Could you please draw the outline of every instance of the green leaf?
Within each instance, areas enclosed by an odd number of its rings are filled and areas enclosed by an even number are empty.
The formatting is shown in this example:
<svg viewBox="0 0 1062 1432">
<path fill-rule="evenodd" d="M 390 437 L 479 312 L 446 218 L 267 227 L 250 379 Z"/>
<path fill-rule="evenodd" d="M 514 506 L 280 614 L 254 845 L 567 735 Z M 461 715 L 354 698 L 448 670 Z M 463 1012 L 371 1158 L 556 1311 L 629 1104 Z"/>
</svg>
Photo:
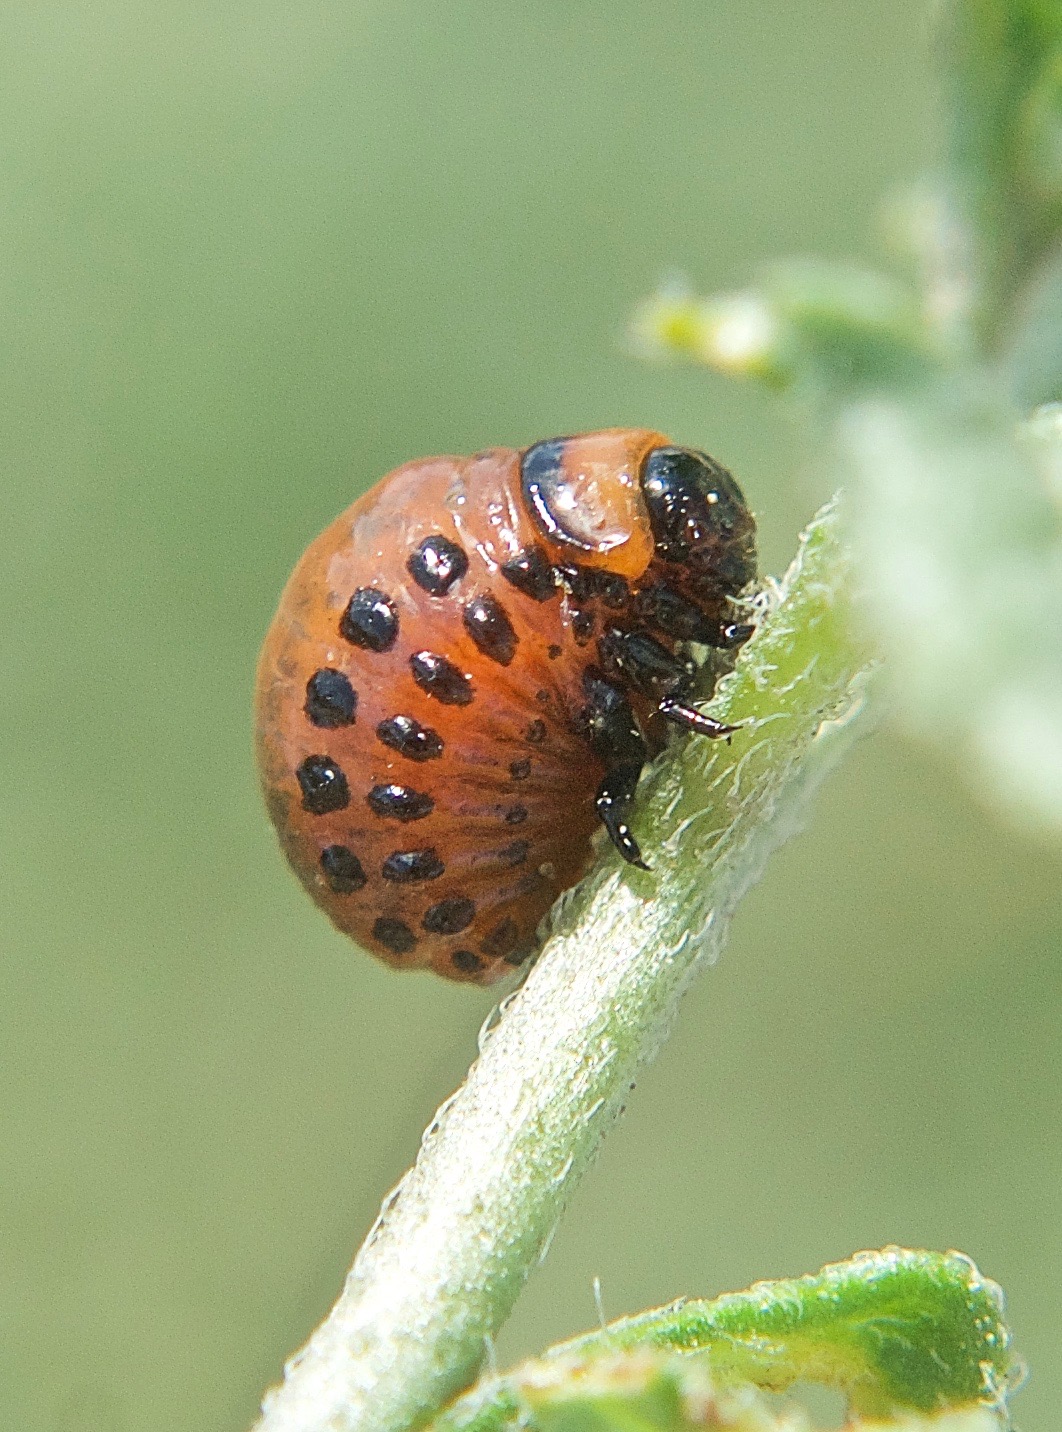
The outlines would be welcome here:
<svg viewBox="0 0 1062 1432">
<path fill-rule="evenodd" d="M 907 1409 L 925 1413 L 980 1405 L 1001 1413 L 1018 1373 L 1000 1292 L 964 1255 L 888 1248 L 833 1265 L 805 1277 L 760 1283 L 747 1290 L 708 1301 L 686 1300 L 621 1321 L 553 1349 L 543 1358 L 465 1394 L 434 1426 L 436 1432 L 503 1432 L 518 1422 L 537 1431 L 562 1425 L 550 1420 L 557 1408 L 604 1421 L 570 1422 L 563 1426 L 634 1426 L 618 1418 L 615 1401 L 626 1387 L 626 1412 L 632 1417 L 658 1416 L 651 1426 L 669 1426 L 662 1412 L 679 1364 L 649 1364 L 656 1379 L 644 1384 L 646 1364 L 622 1361 L 651 1351 L 661 1357 L 683 1353 L 717 1391 L 748 1386 L 783 1392 L 797 1382 L 817 1382 L 844 1392 L 856 1414 L 886 1417 Z"/>
</svg>

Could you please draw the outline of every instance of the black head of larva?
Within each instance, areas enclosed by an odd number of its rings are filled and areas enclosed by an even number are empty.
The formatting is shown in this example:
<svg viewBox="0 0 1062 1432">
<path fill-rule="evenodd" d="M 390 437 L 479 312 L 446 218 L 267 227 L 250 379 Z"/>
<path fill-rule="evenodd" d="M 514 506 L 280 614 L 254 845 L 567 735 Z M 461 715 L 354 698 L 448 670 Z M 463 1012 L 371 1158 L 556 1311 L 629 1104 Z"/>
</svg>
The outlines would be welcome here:
<svg viewBox="0 0 1062 1432">
<path fill-rule="evenodd" d="M 755 526 L 736 481 L 726 469 L 703 453 L 676 447 L 659 447 L 648 453 L 641 472 L 641 486 L 653 533 L 657 558 L 684 568 L 705 588 L 729 594 L 738 592 L 756 576 Z"/>
</svg>

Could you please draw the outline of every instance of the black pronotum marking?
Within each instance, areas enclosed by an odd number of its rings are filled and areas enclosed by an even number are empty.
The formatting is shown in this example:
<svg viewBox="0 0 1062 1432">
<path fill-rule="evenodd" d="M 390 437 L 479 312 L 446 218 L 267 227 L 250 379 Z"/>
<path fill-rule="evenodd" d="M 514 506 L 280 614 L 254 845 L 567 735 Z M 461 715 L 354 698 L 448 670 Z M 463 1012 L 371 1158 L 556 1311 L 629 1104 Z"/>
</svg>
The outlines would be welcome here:
<svg viewBox="0 0 1062 1432">
<path fill-rule="evenodd" d="M 368 804 L 375 815 L 407 822 L 419 820 L 431 814 L 434 808 L 434 799 L 429 795 L 398 784 L 389 783 L 373 786 L 367 797 Z"/>
<path fill-rule="evenodd" d="M 451 961 L 455 968 L 467 974 L 479 973 L 484 967 L 484 961 L 472 951 L 462 949 L 452 952 Z"/>
<path fill-rule="evenodd" d="M 332 728 L 352 724 L 355 719 L 357 704 L 357 694 L 347 677 L 339 671 L 329 668 L 321 668 L 307 681 L 305 711 L 312 724 L 321 728 Z"/>
<path fill-rule="evenodd" d="M 521 551 L 501 566 L 501 574 L 513 587 L 540 603 L 549 600 L 558 590 L 555 574 L 543 549 L 535 545 Z"/>
<path fill-rule="evenodd" d="M 429 651 L 420 651 L 410 656 L 410 666 L 416 684 L 430 696 L 444 704 L 464 706 L 472 703 L 473 693 L 471 681 L 456 665 L 445 657 Z"/>
<path fill-rule="evenodd" d="M 340 620 L 339 629 L 342 636 L 353 645 L 379 653 L 389 650 L 395 644 L 400 626 L 395 603 L 384 593 L 374 588 L 360 588 L 354 592 Z"/>
<path fill-rule="evenodd" d="M 434 847 L 410 851 L 396 851 L 391 853 L 384 862 L 381 871 L 383 878 L 394 883 L 403 884 L 433 880 L 442 876 L 446 869 Z"/>
<path fill-rule="evenodd" d="M 457 934 L 467 928 L 472 922 L 475 916 L 475 903 L 467 897 L 454 897 L 430 906 L 423 917 L 422 926 L 428 933 L 447 935 Z"/>
<path fill-rule="evenodd" d="M 566 496 L 570 500 L 571 491 L 565 475 L 563 460 L 567 439 L 562 437 L 542 441 L 527 450 L 521 459 L 521 483 L 524 496 L 530 510 L 544 533 L 554 542 L 587 550 L 595 550 L 594 544 L 588 542 L 568 524 L 563 500 Z"/>
<path fill-rule="evenodd" d="M 480 651 L 490 659 L 507 667 L 513 660 L 518 642 L 517 636 L 503 605 L 490 595 L 475 596 L 463 609 L 464 628 Z"/>
<path fill-rule="evenodd" d="M 302 803 L 304 808 L 313 814 L 322 815 L 344 808 L 350 803 L 350 793 L 346 777 L 340 767 L 326 755 L 310 755 L 296 768 L 296 776 L 302 792 Z"/>
<path fill-rule="evenodd" d="M 376 729 L 377 737 L 382 743 L 408 759 L 418 762 L 423 762 L 440 757 L 444 749 L 444 741 L 432 728 L 422 726 L 412 717 L 397 715 L 380 722 Z"/>
<path fill-rule="evenodd" d="M 413 579 L 422 589 L 435 596 L 443 596 L 455 582 L 465 575 L 468 569 L 468 559 L 462 547 L 438 533 L 424 539 L 410 556 L 407 562 L 407 567 Z"/>
<path fill-rule="evenodd" d="M 509 766 L 509 770 L 511 777 L 515 780 L 522 780 L 526 779 L 530 776 L 532 768 L 532 762 L 527 758 L 512 761 Z"/>
<path fill-rule="evenodd" d="M 529 813 L 527 807 L 522 805 L 514 805 L 507 810 L 505 814 L 505 823 L 511 825 L 516 825 L 524 823 L 528 818 Z"/>
<path fill-rule="evenodd" d="M 526 732 L 526 740 L 532 744 L 541 744 L 546 740 L 547 729 L 545 723 L 540 719 L 535 719 L 528 726 Z"/>
<path fill-rule="evenodd" d="M 417 937 L 409 926 L 400 919 L 381 917 L 375 921 L 372 930 L 373 937 L 395 954 L 406 954 L 415 946 Z"/>
<path fill-rule="evenodd" d="M 342 845 L 330 845 L 323 850 L 320 857 L 320 864 L 330 887 L 336 894 L 352 894 L 362 889 L 368 882 L 359 858 L 347 847 Z"/>
</svg>

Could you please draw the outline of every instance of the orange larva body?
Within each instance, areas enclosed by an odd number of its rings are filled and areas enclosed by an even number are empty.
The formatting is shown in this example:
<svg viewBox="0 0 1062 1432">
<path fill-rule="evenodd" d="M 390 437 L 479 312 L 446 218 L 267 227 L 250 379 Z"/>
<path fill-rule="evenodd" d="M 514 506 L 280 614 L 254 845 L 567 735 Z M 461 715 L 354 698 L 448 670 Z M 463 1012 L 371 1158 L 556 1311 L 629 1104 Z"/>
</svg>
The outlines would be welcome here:
<svg viewBox="0 0 1062 1432">
<path fill-rule="evenodd" d="M 396 469 L 312 542 L 288 583 L 261 654 L 257 685 L 258 749 L 264 791 L 286 854 L 308 890 L 339 928 L 396 968 L 430 967 L 449 978 L 487 983 L 527 958 L 539 920 L 557 896 L 584 873 L 599 816 L 630 860 L 639 854 L 623 818 L 656 709 L 689 726 L 698 718 L 681 702 L 684 636 L 734 646 L 749 632 L 733 623 L 728 601 L 754 574 L 753 525 L 733 480 L 708 459 L 672 447 L 662 435 L 644 430 L 613 430 L 511 450 L 421 460 Z M 721 509 L 694 459 L 724 494 Z"/>
</svg>

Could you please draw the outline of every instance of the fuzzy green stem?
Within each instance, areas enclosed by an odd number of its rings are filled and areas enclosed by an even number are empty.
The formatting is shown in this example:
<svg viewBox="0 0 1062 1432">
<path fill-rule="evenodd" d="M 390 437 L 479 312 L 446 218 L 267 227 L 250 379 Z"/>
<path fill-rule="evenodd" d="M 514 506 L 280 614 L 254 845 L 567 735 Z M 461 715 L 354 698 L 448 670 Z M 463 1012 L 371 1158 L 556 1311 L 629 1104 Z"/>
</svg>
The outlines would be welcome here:
<svg viewBox="0 0 1062 1432">
<path fill-rule="evenodd" d="M 637 812 L 637 828 L 652 871 L 636 871 L 607 856 L 555 914 L 555 930 L 536 966 L 494 1030 L 466 1082 L 430 1125 L 415 1166 L 392 1196 L 356 1259 L 338 1302 L 265 1402 L 258 1432 L 397 1432 L 421 1424 L 471 1381 L 530 1273 L 541 1261 L 571 1194 L 622 1110 L 640 1070 L 657 1053 L 695 971 L 718 956 L 739 897 L 756 881 L 770 852 L 801 825 L 810 795 L 849 744 L 869 664 L 866 652 L 852 642 L 846 618 L 847 565 L 831 509 L 814 522 L 773 606 L 722 687 L 712 714 L 747 724 L 730 744 L 691 739 L 649 776 Z"/>
</svg>

